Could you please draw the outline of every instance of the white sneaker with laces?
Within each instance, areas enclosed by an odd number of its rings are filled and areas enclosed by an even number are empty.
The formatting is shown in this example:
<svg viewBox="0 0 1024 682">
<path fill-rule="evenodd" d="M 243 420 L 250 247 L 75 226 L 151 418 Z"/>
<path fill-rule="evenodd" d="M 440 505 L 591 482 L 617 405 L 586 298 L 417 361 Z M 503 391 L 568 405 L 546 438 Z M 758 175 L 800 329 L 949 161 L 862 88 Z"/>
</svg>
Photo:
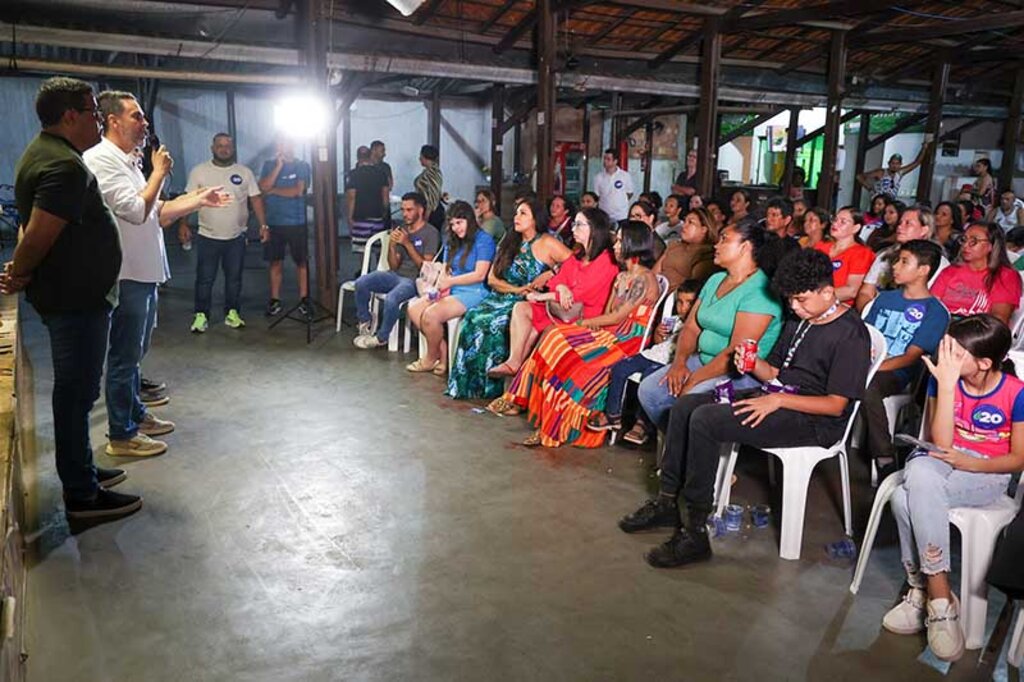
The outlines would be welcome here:
<svg viewBox="0 0 1024 682">
<path fill-rule="evenodd" d="M 368 336 L 372 334 L 372 327 L 370 322 L 359 322 L 357 329 L 357 337 Z"/>
<path fill-rule="evenodd" d="M 928 601 L 927 608 L 928 616 L 927 620 L 928 640 L 929 647 L 935 656 L 944 661 L 950 662 L 958 660 L 962 657 L 965 649 L 965 639 L 959 619 L 960 604 L 956 596 L 952 594 L 952 600 L 936 599 Z"/>
<path fill-rule="evenodd" d="M 154 440 L 142 433 L 137 433 L 134 438 L 124 441 L 109 440 L 105 450 L 108 456 L 117 457 L 147 457 L 163 454 L 167 449 L 167 444 L 161 441 Z"/>
<path fill-rule="evenodd" d="M 355 339 L 354 343 L 357 348 L 364 349 L 374 349 L 386 346 L 387 345 L 385 341 L 380 341 L 376 336 L 371 334 L 372 335 L 360 336 Z"/>
<path fill-rule="evenodd" d="M 882 624 L 885 629 L 893 633 L 907 635 L 919 633 L 925 630 L 926 611 L 925 606 L 927 600 L 925 590 L 912 587 L 904 596 L 900 603 L 885 614 Z"/>
</svg>

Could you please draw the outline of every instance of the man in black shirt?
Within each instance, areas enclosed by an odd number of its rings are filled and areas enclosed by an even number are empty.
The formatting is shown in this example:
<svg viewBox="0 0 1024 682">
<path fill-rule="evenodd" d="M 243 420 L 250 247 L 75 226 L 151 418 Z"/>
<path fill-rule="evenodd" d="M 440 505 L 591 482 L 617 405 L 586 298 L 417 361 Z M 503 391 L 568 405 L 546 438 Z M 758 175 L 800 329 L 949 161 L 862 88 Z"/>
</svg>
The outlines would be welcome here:
<svg viewBox="0 0 1024 682">
<path fill-rule="evenodd" d="M 385 175 L 387 179 L 389 196 L 394 187 L 394 182 L 392 169 L 388 163 L 384 161 L 386 154 L 386 150 L 385 143 L 380 140 L 374 140 L 370 146 L 373 162 Z M 390 208 L 390 200 L 385 204 L 387 211 L 384 220 L 385 229 L 391 229 L 392 223 Z"/>
<path fill-rule="evenodd" d="M 104 519 L 131 513 L 141 508 L 142 498 L 106 490 L 127 478 L 122 470 L 95 467 L 89 436 L 89 413 L 98 395 L 122 255 L 116 220 L 105 204 L 96 179 L 84 163 L 80 154 L 100 141 L 100 124 L 94 92 L 86 82 L 57 76 L 44 81 L 36 98 L 36 110 L 43 129 L 25 150 L 16 167 L 15 195 L 19 214 L 27 217 L 23 236 L 0 279 L 0 291 L 10 294 L 25 288 L 27 300 L 36 308 L 49 332 L 54 370 L 53 405 L 57 472 L 62 483 L 67 517 L 71 519 Z"/>
<path fill-rule="evenodd" d="M 765 385 L 757 394 L 727 405 L 715 403 L 711 394 L 689 394 L 680 397 L 671 409 L 662 466 L 659 496 L 619 521 L 620 529 L 629 533 L 667 526 L 676 529 L 671 539 L 646 554 L 648 563 L 656 567 L 675 567 L 711 558 L 706 522 L 713 509 L 715 479 L 722 443 L 738 443 L 761 448 L 834 445 L 843 435 L 853 403 L 863 395 L 870 362 L 871 339 L 858 313 L 837 301 L 833 284 L 831 259 L 820 251 L 800 250 L 786 257 L 773 278 L 774 287 L 789 303 L 797 319 L 788 321 L 767 360 L 758 359 L 751 373 Z M 681 495 L 687 509 L 685 525 L 681 522 L 677 499 Z"/>
<path fill-rule="evenodd" d="M 347 205 L 347 216 L 354 253 L 362 253 L 369 238 L 385 229 L 385 216 L 388 215 L 389 193 L 388 178 L 380 168 L 372 162 L 371 150 L 367 147 L 362 146 L 357 149 L 357 166 L 349 172 L 345 179 L 345 185 Z"/>
</svg>

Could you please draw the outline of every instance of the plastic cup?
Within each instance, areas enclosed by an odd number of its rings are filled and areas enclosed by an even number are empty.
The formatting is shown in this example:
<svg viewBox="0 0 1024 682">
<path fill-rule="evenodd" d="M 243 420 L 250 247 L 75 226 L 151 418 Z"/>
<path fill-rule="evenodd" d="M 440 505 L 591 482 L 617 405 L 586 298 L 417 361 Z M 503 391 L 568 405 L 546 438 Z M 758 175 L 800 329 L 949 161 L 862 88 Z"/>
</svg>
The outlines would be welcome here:
<svg viewBox="0 0 1024 682">
<path fill-rule="evenodd" d="M 769 525 L 771 516 L 771 509 L 769 505 L 765 504 L 760 504 L 752 506 L 750 512 L 752 526 L 758 528 L 764 528 Z"/>
<path fill-rule="evenodd" d="M 741 505 L 731 504 L 726 506 L 723 517 L 725 522 L 726 530 L 730 532 L 736 532 L 741 529 L 744 509 Z"/>
</svg>

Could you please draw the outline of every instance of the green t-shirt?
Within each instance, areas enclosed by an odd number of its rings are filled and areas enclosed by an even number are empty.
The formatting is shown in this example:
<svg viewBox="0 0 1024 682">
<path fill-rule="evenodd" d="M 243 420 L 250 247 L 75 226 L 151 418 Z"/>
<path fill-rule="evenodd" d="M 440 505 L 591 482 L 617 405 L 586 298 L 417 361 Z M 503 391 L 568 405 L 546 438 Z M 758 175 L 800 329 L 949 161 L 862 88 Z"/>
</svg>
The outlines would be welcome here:
<svg viewBox="0 0 1024 682">
<path fill-rule="evenodd" d="M 758 344 L 758 355 L 764 359 L 774 347 L 781 330 L 782 306 L 769 290 L 769 279 L 761 270 L 757 271 L 740 285 L 719 299 L 716 292 L 728 273 L 720 272 L 710 277 L 700 292 L 697 319 L 701 331 L 698 341 L 698 350 L 701 362 L 706 364 L 727 347 L 732 335 L 736 314 L 740 312 L 769 315 L 772 319 Z"/>
<path fill-rule="evenodd" d="M 28 223 L 33 208 L 38 208 L 67 221 L 54 244 L 32 274 L 26 293 L 27 300 L 42 314 L 96 310 L 116 303 L 116 287 L 122 256 L 116 219 L 104 202 L 96 178 L 84 163 L 81 154 L 64 138 L 42 131 L 26 148 L 15 169 L 15 197 L 18 211 L 24 224 Z"/>
</svg>

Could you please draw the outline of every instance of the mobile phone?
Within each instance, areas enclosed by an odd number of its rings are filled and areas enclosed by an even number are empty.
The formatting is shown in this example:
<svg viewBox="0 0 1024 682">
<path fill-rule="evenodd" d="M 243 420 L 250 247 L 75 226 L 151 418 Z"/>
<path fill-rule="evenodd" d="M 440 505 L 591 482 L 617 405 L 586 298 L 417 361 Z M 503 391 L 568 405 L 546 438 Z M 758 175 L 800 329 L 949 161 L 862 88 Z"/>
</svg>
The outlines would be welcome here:
<svg viewBox="0 0 1024 682">
<path fill-rule="evenodd" d="M 895 435 L 895 439 L 905 444 L 908 444 L 914 446 L 919 450 L 930 452 L 942 452 L 944 449 L 930 442 L 924 441 L 907 434 L 899 433 Z"/>
</svg>

